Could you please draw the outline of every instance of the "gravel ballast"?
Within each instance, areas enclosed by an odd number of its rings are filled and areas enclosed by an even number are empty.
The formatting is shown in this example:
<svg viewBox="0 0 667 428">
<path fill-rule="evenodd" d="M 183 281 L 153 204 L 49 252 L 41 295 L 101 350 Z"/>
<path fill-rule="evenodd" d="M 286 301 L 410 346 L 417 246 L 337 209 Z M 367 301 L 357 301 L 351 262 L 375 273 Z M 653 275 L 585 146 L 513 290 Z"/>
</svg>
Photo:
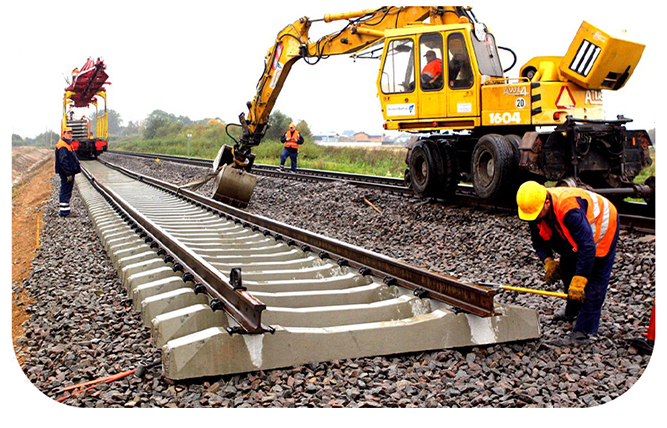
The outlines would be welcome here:
<svg viewBox="0 0 667 428">
<path fill-rule="evenodd" d="M 646 369 L 650 356 L 640 354 L 626 343 L 627 338 L 639 338 L 646 330 L 655 295 L 655 237 L 622 232 L 599 333 L 594 343 L 574 348 L 560 343 L 571 330 L 572 324 L 552 321 L 553 312 L 564 303 L 559 299 L 501 291 L 496 298 L 498 302 L 517 304 L 538 310 L 543 336 L 537 340 L 507 344 L 315 363 L 291 368 L 175 383 L 161 377 L 159 367 L 149 368 L 142 378 L 132 375 L 64 400 L 65 404 L 82 407 L 593 407 L 612 401 L 634 385 Z M 337 184 L 308 183 L 260 177 L 248 210 L 258 214 L 375 251 L 406 262 L 467 281 L 486 281 L 516 286 L 557 290 L 542 283 L 542 268 L 531 247 L 528 229 L 516 216 L 492 214 Z M 16 352 L 26 358 L 22 370 L 35 387 L 53 399 L 63 396 L 66 386 L 125 371 L 159 359 L 159 351 L 150 345 L 150 331 L 141 325 L 102 246 L 76 189 L 71 204 L 78 217 L 58 218 L 58 180 L 55 176 L 52 182 L 53 195 L 45 212 L 41 244 L 27 280 L 13 289 L 14 293 L 25 287 L 36 302 L 26 308 L 32 317 L 24 325 L 26 335 Z M 181 185 L 201 177 L 206 169 L 150 160 L 136 159 L 105 153 L 102 158 L 136 171 Z M 199 191 L 208 196 L 212 192 L 210 183 Z M 364 198 L 381 210 L 379 214 Z"/>
</svg>

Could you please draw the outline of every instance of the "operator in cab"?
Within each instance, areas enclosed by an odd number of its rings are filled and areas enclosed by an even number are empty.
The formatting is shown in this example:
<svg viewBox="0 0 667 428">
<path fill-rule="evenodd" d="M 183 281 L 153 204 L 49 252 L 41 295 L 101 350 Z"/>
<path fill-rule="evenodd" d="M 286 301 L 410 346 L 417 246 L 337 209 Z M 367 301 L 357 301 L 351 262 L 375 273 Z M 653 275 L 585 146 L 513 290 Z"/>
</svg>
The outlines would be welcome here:
<svg viewBox="0 0 667 428">
<path fill-rule="evenodd" d="M 545 272 L 544 281 L 552 284 L 561 278 L 568 296 L 565 307 L 554 312 L 554 320 L 575 322 L 573 331 L 566 342 L 571 345 L 591 343 L 591 335 L 597 334 L 615 255 L 618 238 L 618 216 L 616 208 L 611 202 L 599 194 L 579 188 L 565 187 L 548 188 L 534 181 L 522 183 L 517 193 L 518 214 L 520 219 L 529 222 L 532 244 L 539 258 L 544 262 Z M 554 260 L 554 251 L 560 255 L 560 261 Z"/>
<path fill-rule="evenodd" d="M 426 58 L 427 62 L 421 73 L 421 87 L 424 89 L 439 89 L 442 85 L 443 62 L 442 59 L 438 58 L 433 50 L 428 50 L 424 56 Z"/>
<path fill-rule="evenodd" d="M 292 172 L 296 172 L 297 168 L 297 160 L 299 147 L 304 141 L 303 137 L 296 128 L 295 123 L 290 123 L 288 131 L 281 137 L 281 141 L 284 145 L 284 149 L 280 157 L 280 169 L 284 170 L 285 163 L 288 157 L 290 158 Z"/>
<path fill-rule="evenodd" d="M 62 136 L 55 148 L 55 172 L 60 176 L 59 215 L 64 218 L 71 215 L 70 201 L 74 184 L 74 175 L 81 172 L 79 160 L 76 153 L 72 147 L 72 129 L 66 126 L 63 130 Z"/>
</svg>

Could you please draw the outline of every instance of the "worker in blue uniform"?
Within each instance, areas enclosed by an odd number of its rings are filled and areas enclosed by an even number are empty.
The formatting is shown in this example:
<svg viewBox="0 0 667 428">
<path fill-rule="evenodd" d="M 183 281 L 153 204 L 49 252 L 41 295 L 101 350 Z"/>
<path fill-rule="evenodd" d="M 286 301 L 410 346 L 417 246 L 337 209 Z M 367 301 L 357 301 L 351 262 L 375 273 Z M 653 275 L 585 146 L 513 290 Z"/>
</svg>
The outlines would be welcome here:
<svg viewBox="0 0 667 428">
<path fill-rule="evenodd" d="M 591 341 L 590 335 L 598 334 L 602 307 L 605 299 L 615 255 L 618 238 L 618 217 L 617 210 L 611 202 L 600 195 L 583 189 L 566 187 L 546 188 L 533 180 L 522 184 L 517 193 L 518 210 L 520 219 L 529 222 L 532 242 L 537 255 L 544 263 L 545 271 L 544 281 L 548 283 L 553 283 L 562 278 L 568 297 L 565 308 L 555 312 L 554 320 L 576 321 L 569 339 L 571 344 L 585 344 Z M 560 261 L 554 260 L 554 252 L 560 254 Z"/>
<path fill-rule="evenodd" d="M 70 201 L 74 184 L 74 175 L 81 172 L 79 160 L 75 152 L 72 147 L 72 129 L 68 127 L 64 127 L 62 137 L 57 144 L 55 148 L 55 171 L 59 176 L 61 181 L 59 199 L 59 213 L 61 217 L 68 217 L 71 213 Z"/>
</svg>

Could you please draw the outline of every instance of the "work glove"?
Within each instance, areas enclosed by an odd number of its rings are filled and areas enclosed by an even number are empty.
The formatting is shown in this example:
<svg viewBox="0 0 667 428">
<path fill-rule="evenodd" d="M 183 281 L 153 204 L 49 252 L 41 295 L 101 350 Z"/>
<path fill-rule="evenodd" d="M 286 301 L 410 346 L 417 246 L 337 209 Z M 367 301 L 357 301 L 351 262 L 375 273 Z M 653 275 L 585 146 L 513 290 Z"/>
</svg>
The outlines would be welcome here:
<svg viewBox="0 0 667 428">
<path fill-rule="evenodd" d="M 580 302 L 583 302 L 585 298 L 585 294 L 584 289 L 588 281 L 586 277 L 580 276 L 573 276 L 570 285 L 568 289 L 568 299 Z"/>
<path fill-rule="evenodd" d="M 70 176 L 67 176 L 66 180 L 68 183 L 73 181 L 74 178 L 73 175 L 68 175 Z"/>
<path fill-rule="evenodd" d="M 561 279 L 561 273 L 560 269 L 559 262 L 550 258 L 545 261 L 545 270 L 544 281 L 548 284 L 552 284 Z"/>
</svg>

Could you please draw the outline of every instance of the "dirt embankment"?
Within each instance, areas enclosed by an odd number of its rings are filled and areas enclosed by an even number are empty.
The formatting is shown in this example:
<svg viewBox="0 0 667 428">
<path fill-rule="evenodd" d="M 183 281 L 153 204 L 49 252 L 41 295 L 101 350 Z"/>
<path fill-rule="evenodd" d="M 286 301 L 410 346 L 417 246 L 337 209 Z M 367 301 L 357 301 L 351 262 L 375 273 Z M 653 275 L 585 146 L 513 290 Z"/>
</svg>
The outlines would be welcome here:
<svg viewBox="0 0 667 428">
<path fill-rule="evenodd" d="M 54 164 L 52 151 L 47 149 L 40 149 L 32 147 L 15 147 L 12 151 L 12 286 L 19 285 L 28 277 L 30 266 L 38 248 L 39 229 L 42 221 L 45 204 L 51 194 L 51 178 L 54 173 Z M 18 339 L 24 335 L 22 325 L 28 317 L 24 309 L 30 300 L 25 290 L 12 295 L 12 335 L 15 348 Z"/>
</svg>

